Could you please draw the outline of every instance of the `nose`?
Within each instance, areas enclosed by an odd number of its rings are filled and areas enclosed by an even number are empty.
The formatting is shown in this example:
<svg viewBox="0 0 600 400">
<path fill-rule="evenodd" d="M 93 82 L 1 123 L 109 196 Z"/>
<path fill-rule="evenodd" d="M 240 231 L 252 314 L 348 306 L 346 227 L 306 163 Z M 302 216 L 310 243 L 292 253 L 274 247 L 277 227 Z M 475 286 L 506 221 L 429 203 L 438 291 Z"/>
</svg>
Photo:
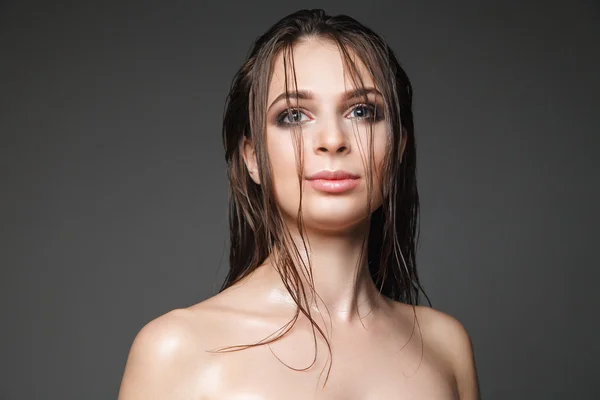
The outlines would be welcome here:
<svg viewBox="0 0 600 400">
<path fill-rule="evenodd" d="M 315 133 L 314 150 L 317 154 L 321 153 L 338 154 L 348 153 L 350 150 L 350 143 L 344 130 L 342 122 L 332 117 L 330 120 L 322 124 L 322 127 Z"/>
</svg>

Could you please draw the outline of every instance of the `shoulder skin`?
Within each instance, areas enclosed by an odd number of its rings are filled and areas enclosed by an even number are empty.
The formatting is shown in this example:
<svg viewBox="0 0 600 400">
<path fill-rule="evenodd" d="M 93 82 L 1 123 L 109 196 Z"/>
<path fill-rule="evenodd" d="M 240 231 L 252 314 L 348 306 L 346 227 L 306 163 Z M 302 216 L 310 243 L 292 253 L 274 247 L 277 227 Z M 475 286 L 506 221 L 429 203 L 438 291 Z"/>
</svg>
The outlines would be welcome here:
<svg viewBox="0 0 600 400">
<path fill-rule="evenodd" d="M 168 399 L 172 400 L 193 398 L 197 392 L 194 376 L 205 354 L 204 350 L 200 348 L 199 341 L 201 333 L 191 311 L 183 309 L 176 309 L 151 321 L 141 329 L 135 338 L 130 350 L 122 380 L 118 400 L 155 399 Z"/>
<path fill-rule="evenodd" d="M 450 365 L 455 377 L 460 400 L 479 400 L 479 390 L 478 381 L 471 339 L 463 324 L 451 315 L 442 312 L 425 306 L 417 306 L 417 317 L 425 336 L 434 341 L 436 349 L 446 362 Z"/>
</svg>

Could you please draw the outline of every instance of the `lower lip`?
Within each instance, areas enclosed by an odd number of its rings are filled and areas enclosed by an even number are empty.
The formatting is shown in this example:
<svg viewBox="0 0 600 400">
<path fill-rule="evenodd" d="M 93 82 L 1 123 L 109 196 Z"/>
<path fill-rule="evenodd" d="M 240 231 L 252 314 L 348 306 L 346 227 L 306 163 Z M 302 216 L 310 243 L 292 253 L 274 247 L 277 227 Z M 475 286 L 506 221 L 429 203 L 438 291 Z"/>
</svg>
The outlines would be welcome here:
<svg viewBox="0 0 600 400">
<path fill-rule="evenodd" d="M 330 193 L 342 193 L 352 189 L 358 185 L 358 179 L 341 179 L 337 180 L 323 179 L 317 179 L 313 180 L 310 180 L 311 185 L 314 189 Z"/>
</svg>

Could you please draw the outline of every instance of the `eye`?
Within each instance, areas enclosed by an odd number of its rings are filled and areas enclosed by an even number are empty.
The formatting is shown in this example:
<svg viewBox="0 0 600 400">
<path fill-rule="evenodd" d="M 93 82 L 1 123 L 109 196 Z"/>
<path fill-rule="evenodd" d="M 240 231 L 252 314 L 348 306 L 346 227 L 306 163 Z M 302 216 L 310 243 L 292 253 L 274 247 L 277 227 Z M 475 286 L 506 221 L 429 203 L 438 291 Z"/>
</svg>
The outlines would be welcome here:
<svg viewBox="0 0 600 400">
<path fill-rule="evenodd" d="M 286 110 L 279 115 L 276 121 L 278 125 L 284 126 L 287 125 L 294 125 L 299 124 L 306 121 L 306 119 L 302 119 L 302 117 L 307 115 L 300 110 L 301 109 L 295 109 L 290 109 Z"/>
<path fill-rule="evenodd" d="M 369 104 L 358 104 L 353 108 L 349 114 L 350 118 L 362 119 L 379 120 L 381 116 L 379 113 L 376 113 L 376 106 Z"/>
</svg>

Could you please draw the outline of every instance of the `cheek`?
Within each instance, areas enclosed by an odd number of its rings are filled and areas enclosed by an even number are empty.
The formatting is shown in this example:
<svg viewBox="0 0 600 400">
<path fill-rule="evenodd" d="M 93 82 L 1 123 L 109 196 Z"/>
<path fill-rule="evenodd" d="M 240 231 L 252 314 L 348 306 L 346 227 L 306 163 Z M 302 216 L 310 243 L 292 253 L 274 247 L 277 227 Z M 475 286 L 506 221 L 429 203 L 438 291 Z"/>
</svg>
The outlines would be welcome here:
<svg viewBox="0 0 600 400">
<path fill-rule="evenodd" d="M 373 133 L 371 145 L 372 147 L 372 159 L 369 166 L 369 153 L 370 149 L 369 145 L 370 137 L 368 131 L 364 137 L 364 158 L 366 155 L 365 164 L 365 178 L 370 171 L 372 175 L 372 180 L 370 189 L 365 181 L 368 192 L 371 197 L 370 211 L 373 212 L 382 205 L 383 201 L 383 164 L 386 154 L 388 146 L 386 128 L 384 124 L 373 127 Z"/>
<path fill-rule="evenodd" d="M 387 146 L 387 140 L 385 132 L 381 132 L 378 136 L 377 141 L 376 139 L 373 146 L 374 150 L 374 162 L 377 173 L 379 175 L 381 174 L 382 166 L 385 157 Z"/>
<path fill-rule="evenodd" d="M 369 169 L 370 167 L 373 178 L 373 190 L 378 191 L 381 185 L 382 178 L 383 164 L 388 145 L 387 141 L 385 125 L 380 125 L 373 128 L 372 144 L 370 141 L 370 136 L 368 132 L 364 133 L 361 137 L 363 152 L 366 153 L 361 156 L 366 160 L 365 166 L 365 175 L 369 173 Z M 372 146 L 372 162 L 369 168 L 368 164 L 370 154 L 367 153 L 371 150 L 370 145 Z"/>
<path fill-rule="evenodd" d="M 286 205 L 281 204 L 282 200 L 289 203 L 298 197 L 290 194 L 299 194 L 298 174 L 296 160 L 296 152 L 292 136 L 288 133 L 280 133 L 267 136 L 267 151 L 272 170 L 272 181 L 276 199 L 278 203 L 285 207 Z M 285 208 L 294 206 L 292 203 Z"/>
</svg>

